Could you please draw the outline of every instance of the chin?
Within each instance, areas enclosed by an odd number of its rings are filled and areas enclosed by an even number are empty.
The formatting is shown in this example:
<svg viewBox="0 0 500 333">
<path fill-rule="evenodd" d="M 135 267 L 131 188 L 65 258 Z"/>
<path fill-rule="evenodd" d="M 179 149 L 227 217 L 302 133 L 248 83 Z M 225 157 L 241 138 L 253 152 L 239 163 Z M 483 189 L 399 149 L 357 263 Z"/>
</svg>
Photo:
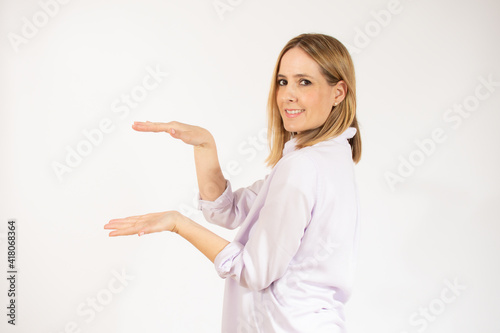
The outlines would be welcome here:
<svg viewBox="0 0 500 333">
<path fill-rule="evenodd" d="M 300 132 L 304 130 L 301 126 L 291 125 L 290 124 L 286 125 L 284 123 L 284 127 L 286 131 L 291 132 L 296 132 L 296 133 Z"/>
<path fill-rule="evenodd" d="M 289 132 L 298 132 L 300 131 L 297 127 L 293 126 L 292 127 L 288 126 L 284 126 L 285 130 Z"/>
</svg>

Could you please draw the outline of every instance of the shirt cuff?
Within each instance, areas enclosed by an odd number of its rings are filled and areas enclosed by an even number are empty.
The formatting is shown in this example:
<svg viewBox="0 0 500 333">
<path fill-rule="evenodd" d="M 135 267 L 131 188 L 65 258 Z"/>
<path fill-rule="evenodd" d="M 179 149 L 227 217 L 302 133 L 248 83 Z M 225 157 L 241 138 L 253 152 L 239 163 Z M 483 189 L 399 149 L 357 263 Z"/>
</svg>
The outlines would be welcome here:
<svg viewBox="0 0 500 333">
<path fill-rule="evenodd" d="M 226 188 L 224 192 L 215 200 L 213 201 L 203 200 L 201 197 L 200 193 L 198 191 L 198 209 L 201 210 L 209 210 L 207 211 L 221 209 L 231 203 L 231 193 L 232 195 L 231 185 L 229 180 L 226 180 Z"/>
<path fill-rule="evenodd" d="M 232 268 L 234 259 L 241 253 L 244 247 L 241 243 L 234 241 L 225 246 L 224 249 L 218 254 L 214 260 L 214 265 L 216 270 L 218 274 L 221 278 L 225 278 L 229 276 Z"/>
</svg>

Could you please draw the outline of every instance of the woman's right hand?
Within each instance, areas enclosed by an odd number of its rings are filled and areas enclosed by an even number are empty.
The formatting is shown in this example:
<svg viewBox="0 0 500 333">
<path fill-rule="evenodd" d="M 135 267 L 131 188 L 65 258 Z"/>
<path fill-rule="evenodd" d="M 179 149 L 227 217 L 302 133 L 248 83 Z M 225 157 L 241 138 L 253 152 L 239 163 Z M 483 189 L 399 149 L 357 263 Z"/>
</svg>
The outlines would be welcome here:
<svg viewBox="0 0 500 333">
<path fill-rule="evenodd" d="M 201 127 L 182 123 L 175 121 L 166 123 L 145 121 L 147 122 L 140 122 L 136 121 L 132 126 L 134 130 L 142 132 L 165 132 L 170 134 L 174 138 L 182 140 L 184 143 L 192 145 L 196 147 L 203 147 L 213 142 L 213 137 L 209 131 Z"/>
</svg>

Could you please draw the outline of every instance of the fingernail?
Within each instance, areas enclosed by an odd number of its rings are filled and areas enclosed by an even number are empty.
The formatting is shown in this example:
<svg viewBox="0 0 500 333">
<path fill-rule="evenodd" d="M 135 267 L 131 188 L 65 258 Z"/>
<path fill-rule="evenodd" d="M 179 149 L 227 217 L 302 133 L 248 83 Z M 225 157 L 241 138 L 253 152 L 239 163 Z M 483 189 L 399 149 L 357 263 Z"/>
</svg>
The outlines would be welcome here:
<svg viewBox="0 0 500 333">
<path fill-rule="evenodd" d="M 171 132 L 173 134 L 175 134 L 175 131 L 172 127 Z"/>
<path fill-rule="evenodd" d="M 141 232 L 137 235 L 140 236 L 144 235 L 144 232 Z"/>
</svg>

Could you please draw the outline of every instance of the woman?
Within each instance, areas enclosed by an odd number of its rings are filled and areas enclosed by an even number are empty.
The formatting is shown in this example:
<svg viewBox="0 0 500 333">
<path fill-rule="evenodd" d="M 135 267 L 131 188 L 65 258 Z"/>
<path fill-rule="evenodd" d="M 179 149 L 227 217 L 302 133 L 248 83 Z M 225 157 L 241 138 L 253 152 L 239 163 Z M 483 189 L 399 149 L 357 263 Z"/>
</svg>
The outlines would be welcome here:
<svg viewBox="0 0 500 333">
<path fill-rule="evenodd" d="M 226 280 L 222 332 L 345 332 L 344 304 L 350 296 L 356 255 L 359 205 L 353 166 L 360 160 L 361 142 L 356 116 L 355 80 L 353 63 L 347 49 L 335 38 L 320 34 L 303 34 L 289 41 L 278 57 L 272 80 L 268 103 L 268 137 L 270 145 L 270 154 L 267 161 L 272 170 L 265 178 L 248 187 L 233 191 L 230 182 L 224 178 L 218 161 L 215 142 L 211 134 L 203 128 L 175 122 L 165 123 L 135 122 L 132 129 L 147 132 L 164 132 L 193 146 L 199 187 L 199 206 L 208 221 L 230 229 L 240 228 L 234 240 L 229 242 L 175 211 L 157 213 L 112 220 L 104 228 L 114 230 L 108 235 L 115 236 L 169 231 L 177 233 L 193 244 L 213 262 L 219 275 Z"/>
</svg>

